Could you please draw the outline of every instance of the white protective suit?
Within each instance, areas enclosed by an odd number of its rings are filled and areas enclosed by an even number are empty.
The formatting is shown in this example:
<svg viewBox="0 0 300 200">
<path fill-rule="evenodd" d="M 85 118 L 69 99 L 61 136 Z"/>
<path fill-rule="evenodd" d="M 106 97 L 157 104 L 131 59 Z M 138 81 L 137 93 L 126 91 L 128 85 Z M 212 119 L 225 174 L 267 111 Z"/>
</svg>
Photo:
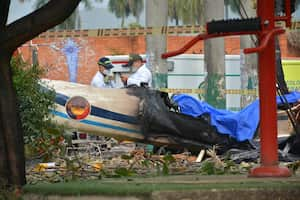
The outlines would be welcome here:
<svg viewBox="0 0 300 200">
<path fill-rule="evenodd" d="M 114 88 L 115 86 L 115 85 L 111 80 L 107 81 L 105 81 L 105 77 L 104 76 L 101 72 L 98 71 L 94 76 L 91 82 L 91 86 L 97 87 L 100 88 Z"/>
<path fill-rule="evenodd" d="M 146 66 L 144 63 L 135 73 L 134 73 L 130 76 L 129 77 L 127 81 L 127 86 L 132 85 L 142 86 L 141 85 L 141 83 L 147 83 L 149 87 L 151 87 L 152 81 L 152 75 L 150 71 Z"/>
</svg>

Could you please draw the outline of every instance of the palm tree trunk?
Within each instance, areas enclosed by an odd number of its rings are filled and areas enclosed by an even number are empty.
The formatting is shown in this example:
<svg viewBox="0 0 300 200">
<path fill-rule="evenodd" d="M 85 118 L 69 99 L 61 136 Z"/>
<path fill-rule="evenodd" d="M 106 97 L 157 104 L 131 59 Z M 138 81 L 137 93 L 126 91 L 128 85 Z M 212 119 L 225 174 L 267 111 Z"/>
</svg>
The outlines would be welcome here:
<svg viewBox="0 0 300 200">
<path fill-rule="evenodd" d="M 249 54 L 245 55 L 245 54 L 241 52 L 241 63 L 240 67 L 241 79 L 241 89 L 244 90 L 251 90 L 256 89 L 257 91 L 258 83 L 257 68 L 258 64 L 258 60 L 257 54 Z M 242 9 L 241 8 L 242 17 L 244 18 L 251 17 L 255 17 L 256 15 L 256 11 L 253 7 L 252 2 L 248 0 L 242 0 L 241 2 L 243 7 L 245 8 L 247 15 L 244 14 Z M 240 49 L 250 48 L 251 47 L 255 47 L 256 45 L 256 37 L 252 36 L 241 36 L 240 39 Z M 247 94 L 241 94 L 241 104 L 240 102 L 241 108 L 242 108 L 246 106 L 252 102 L 257 98 L 257 94 L 249 94 L 245 93 Z"/>
<path fill-rule="evenodd" d="M 121 28 L 124 28 L 125 17 L 123 16 L 122 15 L 121 24 Z"/>
<path fill-rule="evenodd" d="M 152 72 L 153 78 L 153 84 L 155 88 L 167 88 L 167 75 L 168 71 L 166 59 L 161 59 L 161 54 L 166 52 L 167 36 L 162 34 L 155 34 L 146 36 L 147 52 L 147 65 Z M 146 0 L 146 27 L 158 27 L 167 26 L 168 12 L 168 4 L 167 0 Z"/>
<path fill-rule="evenodd" d="M 206 78 L 205 99 L 208 103 L 217 108 L 226 108 L 225 83 L 225 63 L 224 42 L 224 38 L 215 38 L 217 39 L 212 39 L 204 41 L 205 53 L 205 63 L 208 73 Z M 214 1 L 209 0 L 205 0 L 205 18 L 207 22 L 213 19 L 224 19 L 224 0 Z"/>
</svg>

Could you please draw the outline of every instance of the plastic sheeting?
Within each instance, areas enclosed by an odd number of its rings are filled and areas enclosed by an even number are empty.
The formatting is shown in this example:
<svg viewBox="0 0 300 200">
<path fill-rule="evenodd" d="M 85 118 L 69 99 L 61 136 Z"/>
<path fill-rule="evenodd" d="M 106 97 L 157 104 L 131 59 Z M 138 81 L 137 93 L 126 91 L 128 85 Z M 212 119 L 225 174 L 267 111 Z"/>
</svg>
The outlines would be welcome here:
<svg viewBox="0 0 300 200">
<path fill-rule="evenodd" d="M 141 88 L 130 88 L 127 93 L 139 97 L 140 99 L 138 117 L 142 132 L 145 137 L 145 141 L 152 137 L 162 137 L 171 138 L 183 147 L 186 147 L 190 149 L 194 146 L 198 150 L 201 148 L 210 148 L 214 145 L 218 145 L 218 152 L 224 152 L 231 148 L 235 147 L 241 149 L 251 149 L 252 147 L 248 142 L 239 142 L 234 138 L 230 137 L 227 135 L 218 133 L 215 127 L 211 126 L 209 122 L 209 117 L 203 116 L 196 118 L 182 113 L 178 113 L 170 110 L 171 102 L 169 102 L 168 94 L 158 91 Z"/>
<path fill-rule="evenodd" d="M 210 114 L 210 122 L 212 126 L 216 127 L 217 131 L 222 134 L 226 134 L 234 138 L 239 141 L 251 140 L 254 136 L 254 135 L 259 123 L 259 101 L 257 100 L 253 102 L 238 112 L 234 112 L 226 110 L 221 109 L 217 109 L 213 107 L 204 101 L 200 101 L 191 96 L 182 94 L 172 96 L 173 101 L 177 103 L 180 108 L 181 113 L 195 117 L 198 117 L 205 114 Z M 286 100 L 290 103 L 296 102 L 300 100 L 300 92 L 292 92 L 289 94 L 285 95 Z M 282 104 L 281 98 L 277 96 L 277 104 Z"/>
</svg>

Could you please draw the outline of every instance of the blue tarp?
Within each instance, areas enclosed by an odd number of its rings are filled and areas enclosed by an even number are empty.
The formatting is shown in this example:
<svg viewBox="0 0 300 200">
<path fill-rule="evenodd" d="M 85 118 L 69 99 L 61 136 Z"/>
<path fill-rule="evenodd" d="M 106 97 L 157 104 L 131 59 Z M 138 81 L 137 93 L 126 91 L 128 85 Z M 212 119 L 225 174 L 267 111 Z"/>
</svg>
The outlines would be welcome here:
<svg viewBox="0 0 300 200">
<path fill-rule="evenodd" d="M 226 110 L 221 109 L 217 109 L 213 107 L 207 103 L 199 100 L 191 96 L 183 94 L 178 94 L 180 95 L 175 95 L 172 99 L 177 103 L 180 108 L 181 113 L 195 117 L 199 117 L 203 114 L 210 114 L 211 120 L 211 125 L 216 127 L 219 133 L 227 134 L 239 141 L 243 141 L 252 139 L 256 130 L 258 126 L 259 120 L 259 102 L 260 101 L 256 100 L 238 112 L 234 112 Z M 300 100 L 300 92 L 291 92 L 290 94 L 284 95 L 289 103 L 293 103 Z M 277 104 L 281 104 L 281 101 L 279 97 L 277 97 Z"/>
</svg>

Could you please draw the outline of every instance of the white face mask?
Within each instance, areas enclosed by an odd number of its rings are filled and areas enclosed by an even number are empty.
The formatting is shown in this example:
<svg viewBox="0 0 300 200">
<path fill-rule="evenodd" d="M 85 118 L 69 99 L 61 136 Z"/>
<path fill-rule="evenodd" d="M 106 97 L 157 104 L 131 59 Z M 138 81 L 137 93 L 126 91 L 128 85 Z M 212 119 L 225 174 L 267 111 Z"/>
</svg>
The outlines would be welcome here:
<svg viewBox="0 0 300 200">
<path fill-rule="evenodd" d="M 102 72 L 105 76 L 110 75 L 110 70 L 106 69 Z"/>
<path fill-rule="evenodd" d="M 137 71 L 139 67 L 132 66 L 131 69 L 132 72 L 136 72 Z"/>
</svg>

